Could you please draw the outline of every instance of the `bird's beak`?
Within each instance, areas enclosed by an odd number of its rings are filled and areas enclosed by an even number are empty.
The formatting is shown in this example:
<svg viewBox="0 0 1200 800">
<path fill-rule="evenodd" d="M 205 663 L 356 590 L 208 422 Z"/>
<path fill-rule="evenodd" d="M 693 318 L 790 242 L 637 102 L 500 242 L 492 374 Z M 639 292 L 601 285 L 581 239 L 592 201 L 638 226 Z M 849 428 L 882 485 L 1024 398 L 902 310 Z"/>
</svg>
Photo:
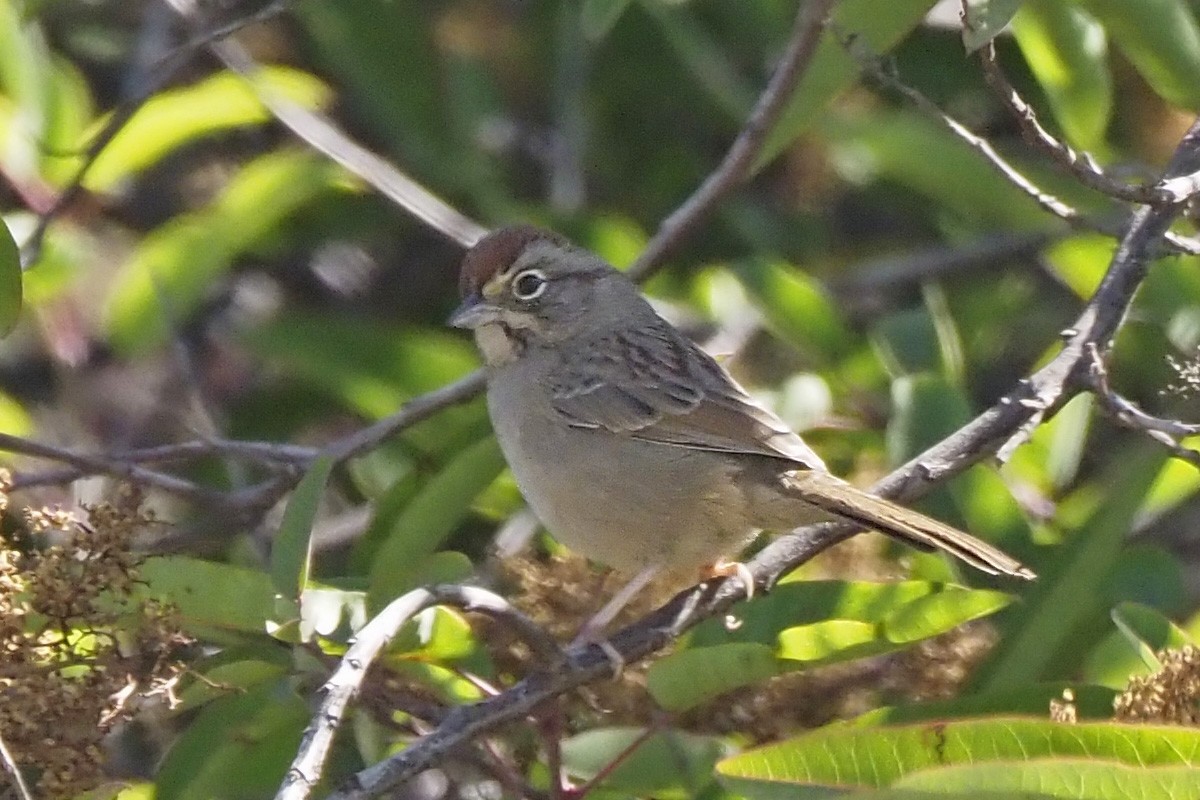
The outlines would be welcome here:
<svg viewBox="0 0 1200 800">
<path fill-rule="evenodd" d="M 463 302 L 448 318 L 447 324 L 453 327 L 468 329 L 474 329 L 486 324 L 499 322 L 501 318 L 501 309 L 484 301 L 480 293 L 472 293 Z"/>
</svg>

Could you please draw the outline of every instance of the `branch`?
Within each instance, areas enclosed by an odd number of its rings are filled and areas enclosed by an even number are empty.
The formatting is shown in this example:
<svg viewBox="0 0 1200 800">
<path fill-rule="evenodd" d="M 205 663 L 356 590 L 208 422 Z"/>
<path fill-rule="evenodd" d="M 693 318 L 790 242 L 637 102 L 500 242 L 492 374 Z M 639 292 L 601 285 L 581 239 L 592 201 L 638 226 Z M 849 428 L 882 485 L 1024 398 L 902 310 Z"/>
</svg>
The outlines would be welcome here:
<svg viewBox="0 0 1200 800">
<path fill-rule="evenodd" d="M 1179 203 L 1145 207 L 1138 211 L 1114 256 L 1103 281 L 1081 313 L 1059 355 L 968 424 L 875 484 L 872 491 L 899 500 L 911 500 L 1021 439 L 1024 433 L 1085 387 L 1091 350 L 1107 351 L 1169 225 L 1183 208 Z M 553 671 L 531 675 L 498 696 L 452 710 L 435 730 L 398 754 L 362 770 L 332 797 L 338 800 L 366 800 L 380 796 L 438 762 L 451 751 L 505 723 L 520 719 L 543 703 L 580 686 L 610 674 L 610 660 L 595 646 L 572 647 L 564 666 Z M 645 618 L 611 636 L 610 643 L 626 662 L 637 661 L 668 645 L 684 631 L 706 618 L 725 612 L 745 594 L 738 580 L 729 580 L 714 588 L 703 584 L 681 594 Z M 803 527 L 769 544 L 748 564 L 757 584 L 766 591 L 782 575 L 857 531 L 851 525 L 829 524 Z M 1200 120 L 1183 139 L 1168 168 L 1168 177 L 1193 172 L 1200 164 Z"/>
<path fill-rule="evenodd" d="M 993 40 L 978 51 L 985 79 L 996 95 L 1017 122 L 1026 142 L 1049 158 L 1085 186 L 1115 199 L 1144 205 L 1179 202 L 1185 199 L 1162 189 L 1160 185 L 1131 185 L 1109 177 L 1089 153 L 1076 151 L 1049 133 L 1040 123 L 1032 106 L 1024 100 L 1007 79 L 997 61 Z"/>
<path fill-rule="evenodd" d="M 1064 221 L 1073 228 L 1093 231 L 1117 238 L 1123 235 L 1128 226 L 1124 221 L 1114 225 L 1112 221 L 1092 219 L 1051 193 L 1044 191 L 1000 154 L 991 143 L 948 114 L 916 88 L 906 84 L 886 68 L 877 56 L 863 52 L 854 40 L 843 40 L 843 44 L 862 66 L 864 70 L 882 84 L 908 99 L 916 108 L 940 123 L 979 155 L 1002 177 L 1052 215 Z M 1171 249 L 1182 254 L 1200 255 L 1200 241 L 1167 231 L 1158 237 Z M 1177 203 L 1164 193 L 1158 205 L 1173 206 Z"/>
<path fill-rule="evenodd" d="M 829 14 L 836 0 L 808 0 L 801 4 L 786 51 L 743 128 L 719 165 L 685 201 L 663 221 L 638 258 L 629 269 L 629 275 L 636 280 L 643 280 L 664 262 L 679 245 L 716 207 L 726 196 L 748 179 L 769 133 L 778 121 L 787 103 L 815 54 Z"/>
<path fill-rule="evenodd" d="M 143 468 L 127 461 L 105 455 L 91 455 L 75 453 L 64 449 L 23 439 L 9 434 L 0 433 L 0 450 L 22 454 L 72 465 L 76 472 L 99 473 L 111 475 L 199 500 L 213 500 L 221 496 L 219 492 L 171 475 Z M 12 487 L 17 488 L 17 480 Z"/>
<path fill-rule="evenodd" d="M 275 800 L 305 800 L 318 783 L 335 734 L 350 702 L 359 692 L 370 666 L 403 626 L 422 610 L 437 605 L 452 605 L 463 609 L 487 614 L 510 626 L 531 648 L 535 656 L 546 664 L 561 660 L 561 650 L 551 636 L 497 595 L 481 588 L 457 586 L 437 586 L 414 590 L 393 601 L 358 632 L 335 672 L 321 689 L 324 698 L 318 711 L 304 733 L 299 750 L 277 795 Z"/>
<path fill-rule="evenodd" d="M 1127 428 L 1140 432 L 1167 448 L 1173 456 L 1200 468 L 1200 451 L 1183 445 L 1180 439 L 1200 434 L 1200 424 L 1189 424 L 1176 420 L 1153 416 L 1111 388 L 1104 360 L 1095 347 L 1090 352 L 1091 363 L 1088 375 L 1091 390 L 1100 401 L 1102 407 L 1112 419 Z"/>
<path fill-rule="evenodd" d="M 26 782 L 18 764 L 17 764 L 4 739 L 0 736 L 0 761 L 2 761 L 4 770 L 9 774 L 16 795 L 22 800 L 34 800 L 34 796 Z"/>
<path fill-rule="evenodd" d="M 360 145 L 344 133 L 327 117 L 298 104 L 281 94 L 270 90 L 259 78 L 260 67 L 234 39 L 215 39 L 207 42 L 207 48 L 230 69 L 245 80 L 263 104 L 279 121 L 310 146 L 364 181 L 419 220 L 464 247 L 469 247 L 486 233 L 487 229 L 458 211 L 380 156 Z M 194 18 L 189 0 L 165 0 L 188 23 Z"/>
</svg>

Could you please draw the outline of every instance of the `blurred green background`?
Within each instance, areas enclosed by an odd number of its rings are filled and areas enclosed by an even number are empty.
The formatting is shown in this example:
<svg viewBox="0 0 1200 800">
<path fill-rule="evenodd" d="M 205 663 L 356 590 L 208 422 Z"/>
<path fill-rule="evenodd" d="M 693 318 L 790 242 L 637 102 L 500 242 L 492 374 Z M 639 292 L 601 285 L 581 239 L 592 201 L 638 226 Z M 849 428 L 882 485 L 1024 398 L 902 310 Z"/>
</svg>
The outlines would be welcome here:
<svg viewBox="0 0 1200 800">
<path fill-rule="evenodd" d="M 293 136 L 259 102 L 263 91 L 316 111 L 484 226 L 527 220 L 556 228 L 622 268 L 723 157 L 785 47 L 797 4 L 780 0 L 301 0 L 237 36 L 263 70 L 250 86 L 202 49 L 142 104 L 89 170 L 82 194 L 48 230 L 40 256 L 20 278 L 23 308 L 0 348 L 0 431 L 80 452 L 111 453 L 209 437 L 322 446 L 469 372 L 479 364 L 470 340 L 446 329 L 462 249 Z M 957 5 L 921 0 L 843 0 L 818 58 L 773 131 L 754 180 L 723 203 L 646 285 L 661 311 L 720 356 L 743 383 L 803 433 L 836 473 L 864 485 L 954 430 L 1046 359 L 1100 281 L 1117 242 L 1057 221 L 907 99 L 868 80 L 836 39 L 849 39 L 989 142 L 1032 180 L 1096 219 L 1116 219 L 1120 206 L 1086 189 L 1029 149 L 963 45 Z M 740 609 L 741 629 L 707 625 L 650 670 L 571 707 L 566 766 L 579 779 L 599 771 L 654 716 L 662 731 L 605 781 L 604 796 L 763 796 L 761 761 L 711 768 L 736 749 L 877 708 L 861 724 L 993 714 L 1049 714 L 1049 701 L 1074 684 L 1081 718 L 1111 719 L 1113 694 L 1159 665 L 1152 652 L 1200 633 L 1198 471 L 1143 435 L 1114 425 L 1081 395 L 1003 464 L 976 467 L 922 502 L 922 508 L 999 544 L 1043 575 L 1035 586 L 999 585 L 941 559 L 860 537 L 820 557 L 774 595 Z M 206 646 L 186 681 L 185 712 L 141 733 L 148 754 L 121 767 L 141 781 L 128 797 L 265 797 L 275 791 L 307 716 L 304 703 L 366 615 L 415 585 L 480 576 L 563 636 L 615 585 L 537 534 L 516 560 L 490 556 L 492 534 L 523 507 L 477 400 L 438 413 L 303 489 L 313 509 L 280 534 L 281 509 L 253 513 L 151 491 L 149 502 L 167 523 L 141 532 L 150 590 L 179 605 L 183 627 Z M 1200 23 L 1186 0 L 996 0 L 975 5 L 995 31 L 999 63 L 1051 132 L 1091 154 L 1116 178 L 1153 181 L 1200 108 Z M 162 4 L 124 0 L 0 0 L 0 213 L 19 244 L 80 164 L 80 150 L 114 112 L 141 95 L 194 30 Z M 469 673 L 502 685 L 529 667 L 498 634 L 473 631 L 461 613 L 438 609 L 391 648 L 385 684 L 340 743 L 331 772 L 342 777 L 427 730 L 414 709 L 480 697 Z M 1118 339 L 1108 367 L 1113 387 L 1158 416 L 1200 420 L 1195 367 L 1200 336 L 1200 261 L 1168 254 L 1155 264 Z M 273 475 L 270 464 L 212 455 L 162 467 L 230 494 Z M 14 494 L 16 505 L 71 505 L 111 493 L 110 480 L 45 481 Z M 545 788 L 547 756 L 529 730 L 506 732 L 497 746 L 523 780 Z M 1001 754 L 1003 759 L 1047 759 L 1042 786 L 1055 782 L 1064 748 Z M 465 756 L 446 770 L 453 792 L 486 780 Z M 19 480 L 45 474 L 46 462 L 0 453 Z M 963 729 L 969 758 L 979 759 L 996 730 Z M 204 6 L 219 20 L 252 14 L 254 3 Z M 984 770 L 945 791 L 1001 784 Z M 217 746 L 244 727 L 254 746 Z M 646 692 L 671 715 L 648 715 Z M 1173 764 L 1185 786 L 1197 764 Z M 1160 744 L 1148 733 L 1133 762 Z M 286 533 L 300 550 L 271 546 Z M 1127 736 L 1098 723 L 1096 737 Z"/>
</svg>

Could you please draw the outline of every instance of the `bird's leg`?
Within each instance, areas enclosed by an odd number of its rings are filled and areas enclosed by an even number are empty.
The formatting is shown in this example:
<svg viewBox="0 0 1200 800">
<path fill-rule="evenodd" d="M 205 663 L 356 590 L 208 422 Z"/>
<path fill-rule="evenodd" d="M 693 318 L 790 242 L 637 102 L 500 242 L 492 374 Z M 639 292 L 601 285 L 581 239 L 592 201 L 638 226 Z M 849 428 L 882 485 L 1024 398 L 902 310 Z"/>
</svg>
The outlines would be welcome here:
<svg viewBox="0 0 1200 800">
<path fill-rule="evenodd" d="M 625 666 L 624 659 L 612 644 L 603 635 L 604 629 L 629 602 L 641 590 L 653 579 L 660 569 L 659 565 L 652 565 L 644 568 L 626 584 L 594 615 L 582 626 L 572 642 L 572 645 L 585 644 L 595 644 L 600 647 L 613 666 L 614 677 L 619 677 Z"/>
<path fill-rule="evenodd" d="M 737 577 L 745 588 L 746 600 L 751 600 L 755 593 L 755 578 L 745 563 L 721 559 L 702 570 L 702 580 L 720 577 L 724 578 Z"/>
</svg>

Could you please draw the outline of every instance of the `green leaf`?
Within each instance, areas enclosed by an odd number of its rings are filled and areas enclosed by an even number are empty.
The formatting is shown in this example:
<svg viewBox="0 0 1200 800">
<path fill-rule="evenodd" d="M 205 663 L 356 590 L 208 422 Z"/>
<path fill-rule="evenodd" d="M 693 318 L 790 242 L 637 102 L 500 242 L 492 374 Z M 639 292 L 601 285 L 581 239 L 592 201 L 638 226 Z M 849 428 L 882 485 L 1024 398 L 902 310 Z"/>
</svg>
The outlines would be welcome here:
<svg viewBox="0 0 1200 800">
<path fill-rule="evenodd" d="M 920 771 L 893 784 L 897 788 L 943 792 L 973 792 L 981 790 L 1000 793 L 1026 792 L 1038 797 L 1075 798 L 1090 800 L 1175 800 L 1194 792 L 1200 781 L 1200 767 L 1170 767 L 1144 768 L 1139 766 L 1077 758 L 1022 763 L 1017 761 L 957 765 Z"/>
<path fill-rule="evenodd" d="M 278 787 L 299 743 L 310 713 L 306 703 L 292 691 L 286 679 L 260 685 L 244 693 L 234 694 L 209 703 L 173 744 L 156 774 L 157 800 L 210 800 L 215 797 L 265 797 Z"/>
<path fill-rule="evenodd" d="M 915 456 L 953 430 L 969 417 L 969 405 L 962 389 L 939 375 L 923 373 L 903 376 L 892 382 L 893 413 L 887 429 L 888 456 L 891 463 L 900 464 Z"/>
<path fill-rule="evenodd" d="M 886 652 L 897 647 L 941 634 L 964 623 L 993 613 L 1008 605 L 1014 598 L 1004 593 L 951 586 L 942 587 L 931 585 L 932 591 L 896 607 L 875 623 L 842 619 L 834 619 L 783 630 L 779 636 L 779 658 L 808 662 L 829 662 Z"/>
<path fill-rule="evenodd" d="M 278 592 L 285 598 L 297 600 L 308 584 L 311 564 L 312 532 L 320 501 L 334 464 L 331 456 L 321 455 L 314 461 L 290 497 L 272 547 L 270 569 L 272 582 Z"/>
<path fill-rule="evenodd" d="M 581 23 L 584 34 L 589 40 L 597 42 L 603 39 L 612 29 L 628 7 L 631 0 L 583 0 L 581 12 Z"/>
<path fill-rule="evenodd" d="M 477 643 L 470 624 L 458 610 L 437 606 L 420 611 L 397 635 L 388 652 L 401 654 L 405 660 L 416 660 L 442 664 L 458 661 L 471 657 L 477 651 Z"/>
<path fill-rule="evenodd" d="M 495 437 L 489 436 L 463 450 L 426 484 L 396 519 L 388 536 L 377 551 L 370 573 L 369 607 L 376 610 L 395 597 L 396 576 L 405 575 L 411 567 L 436 550 L 469 513 L 472 500 L 491 483 L 506 465 Z"/>
<path fill-rule="evenodd" d="M 475 566 L 466 555 L 453 551 L 443 551 L 426 555 L 414 553 L 413 558 L 387 574 L 381 570 L 373 574 L 377 583 L 372 584 L 373 593 L 369 595 L 370 610 L 378 610 L 391 600 L 416 587 L 445 583 L 457 583 L 465 580 L 475 572 Z"/>
<path fill-rule="evenodd" d="M 719 108 L 732 120 L 742 120 L 754 105 L 754 92 L 727 56 L 725 50 L 694 17 L 691 10 L 682 4 L 670 5 L 659 0 L 646 0 L 641 7 L 658 22 L 668 44 L 696 81 L 716 102 Z"/>
<path fill-rule="evenodd" d="M 990 615 L 1009 605 L 1015 599 L 1011 594 L 995 591 L 960 587 L 951 585 L 942 587 L 935 591 L 897 609 L 883 620 L 883 633 L 887 641 L 899 644 L 915 642 L 941 634 L 969 621 Z"/>
<path fill-rule="evenodd" d="M 1030 197 L 1000 175 L 972 148 L 937 122 L 911 110 L 899 110 L 877 110 L 824 115 L 816 120 L 830 153 L 831 164 L 847 181 L 861 185 L 880 180 L 893 180 L 939 203 L 943 214 L 949 214 L 973 231 L 1026 230 L 1045 227 L 1046 214 Z M 914 159 L 912 153 L 938 153 L 936 158 Z"/>
<path fill-rule="evenodd" d="M 684 711 L 733 689 L 763 681 L 780 673 L 781 669 L 776 656 L 776 648 L 772 645 L 752 643 L 732 643 L 714 646 L 684 649 L 663 657 L 651 665 L 646 678 L 648 690 L 658 704 L 668 711 Z"/>
<path fill-rule="evenodd" d="M 717 760 L 729 752 L 729 746 L 717 737 L 698 735 L 677 730 L 665 730 L 651 735 L 625 756 L 619 765 L 601 781 L 599 788 L 627 793 L 639 797 L 662 796 L 666 793 L 686 797 L 697 797 L 700 789 L 712 781 L 712 769 Z M 596 775 L 620 757 L 646 734 L 641 728 L 596 728 L 566 739 L 562 746 L 564 765 L 572 775 L 586 780 Z"/>
<path fill-rule="evenodd" d="M 140 570 L 144 585 L 140 591 L 147 597 L 169 602 L 177 608 L 186 629 L 200 634 L 213 630 L 236 631 L 265 634 L 267 622 L 273 616 L 275 591 L 266 572 L 180 556 L 150 557 L 142 565 Z"/>
<path fill-rule="evenodd" d="M 1098 21 L 1078 4 L 1069 0 L 1027 0 L 1012 20 L 1012 31 L 1030 69 L 1045 92 L 1051 108 L 1068 141 L 1076 147 L 1094 151 L 1102 149 L 1112 112 L 1113 92 L 1105 31 Z"/>
<path fill-rule="evenodd" d="M 1080 0 L 1085 8 L 1095 14 L 1106 27 L 1114 44 L 1126 55 L 1140 74 L 1161 97 L 1178 106 L 1194 111 L 1200 109 L 1200 83 L 1195 80 L 1200 71 L 1200 32 L 1195 15 L 1185 0 Z"/>
<path fill-rule="evenodd" d="M 820 110 L 832 99 L 856 80 L 861 70 L 854 56 L 846 51 L 839 39 L 850 37 L 861 47 L 876 55 L 884 55 L 911 32 L 923 19 L 936 0 L 891 0 L 883 4 L 876 0 L 845 0 L 834 7 L 833 24 L 826 30 L 813 60 L 787 104 L 777 124 L 770 132 L 755 165 L 757 171 L 776 157 L 796 138 L 821 117 Z"/>
<path fill-rule="evenodd" d="M 963 42 L 968 52 L 973 52 L 992 40 L 1003 31 L 1020 7 L 1023 0 L 967 0 L 963 31 Z"/>
<path fill-rule="evenodd" d="M 983 691 L 1014 687 L 1056 677 L 1047 673 L 1057 651 L 1075 632 L 1076 626 L 1105 612 L 1105 588 L 1131 526 L 1155 477 L 1167 459 L 1161 452 L 1145 450 L 1138 458 L 1127 459 L 1121 471 L 1123 481 L 1108 488 L 1108 495 L 1086 522 L 1059 551 L 1055 560 L 1041 571 L 1040 577 L 1024 594 L 1024 602 L 1008 613 L 1005 622 L 1005 635 L 992 657 L 976 677 L 978 687 Z"/>
<path fill-rule="evenodd" d="M 26 436 L 33 432 L 34 428 L 33 421 L 30 415 L 18 401 L 5 393 L 0 392 L 0 431 L 16 436 Z M 7 460 L 11 454 L 4 453 L 0 455 L 0 460 Z"/>
<path fill-rule="evenodd" d="M 1033 684 L 984 694 L 966 694 L 946 700 L 938 700 L 876 708 L 851 720 L 850 724 L 866 727 L 973 717 L 984 715 L 1019 715 L 1038 717 L 1046 715 L 1052 701 L 1062 701 L 1067 692 L 1081 720 L 1111 721 L 1116 693 L 1112 688 L 1071 682 Z"/>
<path fill-rule="evenodd" d="M 845 353 L 853 342 L 854 338 L 838 310 L 816 280 L 795 268 L 760 258 L 740 260 L 731 265 L 733 272 L 757 307 L 761 310 L 773 332 L 785 341 L 797 347 L 808 357 L 828 362 Z"/>
<path fill-rule="evenodd" d="M 298 639 L 302 642 L 312 642 L 316 637 L 331 638 L 337 636 L 338 640 L 346 641 L 368 621 L 365 592 L 309 584 L 303 591 L 299 599 Z"/>
<path fill-rule="evenodd" d="M 127 355 L 145 351 L 166 341 L 174 325 L 182 322 L 224 276 L 237 256 L 258 246 L 290 216 L 319 193 L 333 186 L 342 174 L 340 168 L 307 153 L 285 150 L 262 156 L 244 167 L 224 190 L 215 204 L 201 211 L 177 217 L 149 234 L 117 275 L 107 301 L 107 329 L 112 344 Z"/>
<path fill-rule="evenodd" d="M 22 304 L 22 274 L 19 252 L 14 239 L 5 222 L 0 218 L 0 339 L 12 331 L 18 320 Z"/>
<path fill-rule="evenodd" d="M 192 678 L 184 682 L 184 687 L 178 694 L 179 705 L 174 709 L 178 714 L 196 708 L 216 699 L 286 677 L 293 667 L 290 652 L 274 643 L 256 645 L 227 648 L 191 664 L 188 671 Z"/>
<path fill-rule="evenodd" d="M 430 330 L 332 314 L 317 314 L 295 311 L 245 333 L 243 339 L 255 353 L 308 382 L 324 388 L 353 410 L 373 418 L 381 418 L 393 412 L 405 400 L 460 378 L 477 366 L 478 360 L 467 341 L 446 331 Z"/>
<path fill-rule="evenodd" d="M 1161 666 L 1156 654 L 1165 649 L 1177 649 L 1193 643 L 1190 636 L 1155 608 L 1140 603 L 1122 602 L 1112 609 L 1111 616 L 1120 633 L 1139 656 L 1150 670 L 1159 670 Z"/>
<path fill-rule="evenodd" d="M 1200 731 L 1181 728 L 1101 723 L 1062 724 L 1038 719 L 997 718 L 875 728 L 833 725 L 790 740 L 740 753 L 717 764 L 717 771 L 726 787 L 756 798 L 765 790 L 789 788 L 798 793 L 805 787 L 867 788 L 895 786 L 904 777 L 930 768 L 987 763 L 1006 764 L 1049 758 L 1104 758 L 1110 763 L 1141 767 L 1177 766 L 1200 767 Z M 994 785 L 983 782 L 975 787 L 982 789 Z"/>
<path fill-rule="evenodd" d="M 802 662 L 817 662 L 838 660 L 872 655 L 887 649 L 878 625 L 854 620 L 835 619 L 786 629 L 779 635 L 779 653 L 782 658 Z"/>
<path fill-rule="evenodd" d="M 327 104 L 331 97 L 331 90 L 313 75 L 289 67 L 264 66 L 255 73 L 253 88 L 246 80 L 231 72 L 221 72 L 193 85 L 159 92 L 144 103 L 130 120 L 103 150 L 85 177 L 84 186 L 93 191 L 111 191 L 124 181 L 194 140 L 233 128 L 265 123 L 273 117 L 258 98 L 258 92 L 278 95 L 309 109 L 317 109 Z M 87 138 L 109 122 L 106 117 L 97 121 Z"/>
<path fill-rule="evenodd" d="M 720 620 L 711 620 L 698 627 L 689 640 L 689 647 L 669 655 L 652 665 L 647 678 L 648 688 L 659 704 L 671 710 L 684 710 L 730 690 L 763 680 L 781 672 L 892 651 L 918 640 L 938 635 L 967 621 L 992 613 L 1012 601 L 1007 594 L 920 581 L 881 583 L 838 581 L 791 581 L 780 584 L 768 595 L 737 607 L 739 625 L 730 631 Z"/>
</svg>

